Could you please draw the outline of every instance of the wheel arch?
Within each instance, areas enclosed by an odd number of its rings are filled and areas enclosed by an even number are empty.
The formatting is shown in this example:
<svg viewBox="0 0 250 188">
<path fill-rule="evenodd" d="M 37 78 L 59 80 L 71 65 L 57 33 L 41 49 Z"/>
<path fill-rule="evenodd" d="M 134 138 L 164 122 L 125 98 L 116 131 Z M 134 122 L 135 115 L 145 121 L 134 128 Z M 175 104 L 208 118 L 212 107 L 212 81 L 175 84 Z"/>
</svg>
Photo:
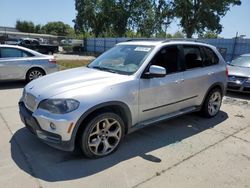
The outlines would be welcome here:
<svg viewBox="0 0 250 188">
<path fill-rule="evenodd" d="M 31 66 L 33 67 L 29 67 L 26 72 L 25 77 L 26 80 L 27 78 L 27 76 L 30 70 L 31 71 L 33 69 L 39 69 L 43 71 L 45 76 L 47 73 L 45 69 L 43 67 L 39 66 Z"/>
<path fill-rule="evenodd" d="M 79 119 L 76 124 L 72 134 L 71 140 L 74 144 L 74 146 L 76 146 L 79 135 L 84 128 L 85 128 L 84 125 L 86 123 L 98 113 L 107 112 L 111 112 L 115 113 L 121 117 L 124 122 L 125 128 L 125 134 L 127 134 L 128 130 L 132 125 L 132 116 L 129 108 L 128 105 L 122 102 L 116 101 L 110 101 L 112 102 L 107 102 L 99 104 L 91 108 L 84 113 Z"/>
<path fill-rule="evenodd" d="M 223 83 L 219 82 L 215 82 L 217 83 L 212 84 L 208 89 L 206 93 L 204 98 L 203 99 L 201 106 L 203 106 L 204 103 L 207 97 L 210 92 L 211 91 L 216 88 L 220 89 L 223 97 L 225 94 L 225 89 L 226 89 Z"/>
</svg>

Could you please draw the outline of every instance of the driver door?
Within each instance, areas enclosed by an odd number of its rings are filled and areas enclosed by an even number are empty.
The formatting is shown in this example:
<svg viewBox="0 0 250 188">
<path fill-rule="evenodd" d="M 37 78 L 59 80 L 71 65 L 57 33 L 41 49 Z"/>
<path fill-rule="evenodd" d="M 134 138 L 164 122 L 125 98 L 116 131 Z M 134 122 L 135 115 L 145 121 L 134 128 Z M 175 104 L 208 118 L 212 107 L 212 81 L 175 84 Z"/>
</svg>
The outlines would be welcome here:
<svg viewBox="0 0 250 188">
<path fill-rule="evenodd" d="M 169 46 L 164 48 L 160 50 L 152 60 L 150 65 L 156 65 L 164 67 L 166 70 L 167 75 L 165 77 L 149 78 L 141 78 L 140 81 L 139 104 L 140 121 L 144 121 L 153 118 L 168 114 L 169 113 L 177 111 L 181 109 L 181 101 L 184 97 L 183 84 L 183 73 L 180 67 L 180 50 L 178 46 L 174 45 L 175 46 Z"/>
</svg>

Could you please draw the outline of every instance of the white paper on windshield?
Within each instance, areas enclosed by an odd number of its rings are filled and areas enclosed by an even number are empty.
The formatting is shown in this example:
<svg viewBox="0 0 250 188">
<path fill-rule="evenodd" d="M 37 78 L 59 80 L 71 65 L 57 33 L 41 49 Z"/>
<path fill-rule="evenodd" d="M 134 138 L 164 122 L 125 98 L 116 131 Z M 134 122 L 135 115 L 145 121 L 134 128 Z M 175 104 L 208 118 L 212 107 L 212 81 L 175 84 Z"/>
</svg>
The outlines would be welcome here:
<svg viewBox="0 0 250 188">
<path fill-rule="evenodd" d="M 151 48 L 143 47 L 137 47 L 133 50 L 136 51 L 138 51 L 147 52 L 151 50 Z"/>
</svg>

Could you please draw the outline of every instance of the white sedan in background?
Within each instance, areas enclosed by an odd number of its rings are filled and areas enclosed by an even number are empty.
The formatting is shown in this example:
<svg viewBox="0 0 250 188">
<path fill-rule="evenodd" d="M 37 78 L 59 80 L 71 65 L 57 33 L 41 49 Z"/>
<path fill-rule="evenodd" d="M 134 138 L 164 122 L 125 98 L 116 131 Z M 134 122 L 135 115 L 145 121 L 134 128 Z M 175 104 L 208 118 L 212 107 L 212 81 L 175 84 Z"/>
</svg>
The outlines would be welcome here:
<svg viewBox="0 0 250 188">
<path fill-rule="evenodd" d="M 29 82 L 37 78 L 45 75 L 51 73 L 58 71 L 58 66 L 54 57 L 52 56 L 45 55 L 29 49 L 23 47 L 12 45 L 0 45 L 0 80 L 25 80 Z"/>
</svg>

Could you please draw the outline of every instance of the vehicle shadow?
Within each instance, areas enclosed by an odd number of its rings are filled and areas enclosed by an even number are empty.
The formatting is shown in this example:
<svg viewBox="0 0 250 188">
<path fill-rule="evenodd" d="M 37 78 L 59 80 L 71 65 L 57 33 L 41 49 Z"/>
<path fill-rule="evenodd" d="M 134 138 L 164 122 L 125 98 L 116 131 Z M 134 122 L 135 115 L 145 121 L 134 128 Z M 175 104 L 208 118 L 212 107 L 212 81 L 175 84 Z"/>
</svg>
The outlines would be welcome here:
<svg viewBox="0 0 250 188">
<path fill-rule="evenodd" d="M 250 94 L 248 93 L 242 93 L 231 91 L 227 91 L 226 94 L 227 97 L 238 98 L 239 99 L 246 100 L 250 100 Z"/>
<path fill-rule="evenodd" d="M 26 84 L 26 82 L 24 81 L 0 81 L 0 90 L 14 89 L 23 88 Z"/>
<path fill-rule="evenodd" d="M 50 147 L 43 143 L 28 132 L 27 128 L 22 128 L 15 133 L 10 141 L 11 145 L 11 154 L 12 158 L 18 167 L 32 176 L 49 182 L 63 181 L 76 179 L 90 176 L 103 171 L 122 162 L 135 157 L 140 157 L 146 160 L 156 163 L 160 163 L 161 159 L 148 153 L 157 149 L 170 146 L 182 141 L 183 140 L 215 126 L 226 120 L 228 116 L 225 112 L 222 111 L 215 117 L 211 119 L 202 118 L 194 114 L 187 115 L 176 119 L 166 121 L 159 124 L 148 127 L 128 135 L 125 138 L 119 149 L 114 153 L 104 158 L 92 160 L 84 158 L 80 153 L 73 153 L 60 151 Z"/>
</svg>

